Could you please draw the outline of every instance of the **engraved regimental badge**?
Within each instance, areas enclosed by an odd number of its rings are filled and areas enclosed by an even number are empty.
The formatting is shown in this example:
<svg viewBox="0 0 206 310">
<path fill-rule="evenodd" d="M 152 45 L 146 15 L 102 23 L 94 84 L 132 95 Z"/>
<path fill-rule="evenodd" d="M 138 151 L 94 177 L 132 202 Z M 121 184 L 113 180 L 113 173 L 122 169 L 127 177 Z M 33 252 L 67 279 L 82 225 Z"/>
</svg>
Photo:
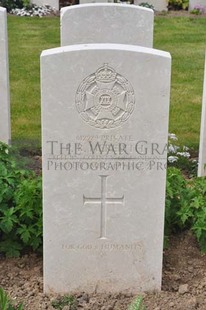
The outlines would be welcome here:
<svg viewBox="0 0 206 310">
<path fill-rule="evenodd" d="M 76 95 L 76 107 L 82 119 L 91 126 L 101 129 L 109 129 L 118 127 L 128 120 L 134 109 L 135 100 L 133 87 L 127 79 L 119 74 L 111 67 L 106 64 L 99 68 L 96 72 L 85 78 L 79 86 Z"/>
</svg>

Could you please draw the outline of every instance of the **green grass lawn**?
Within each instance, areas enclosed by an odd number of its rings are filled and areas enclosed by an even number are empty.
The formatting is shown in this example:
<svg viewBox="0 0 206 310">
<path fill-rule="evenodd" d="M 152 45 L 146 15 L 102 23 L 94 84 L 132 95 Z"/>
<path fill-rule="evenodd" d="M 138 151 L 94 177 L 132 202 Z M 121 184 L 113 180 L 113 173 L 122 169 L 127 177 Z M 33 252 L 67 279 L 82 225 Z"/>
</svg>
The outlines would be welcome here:
<svg viewBox="0 0 206 310">
<path fill-rule="evenodd" d="M 198 148 L 200 127 L 201 111 L 203 84 L 205 51 L 206 45 L 206 18 L 180 17 L 167 18 L 158 16 L 155 20 L 154 48 L 161 49 L 170 52 L 172 57 L 172 78 L 171 91 L 170 114 L 170 132 L 176 133 L 182 143 Z"/>
<path fill-rule="evenodd" d="M 200 125 L 202 93 L 204 65 L 204 56 L 206 44 L 206 18 L 186 17 L 170 17 L 158 16 L 155 18 L 154 39 L 154 47 L 162 50 L 169 51 L 172 56 L 172 80 L 171 95 L 170 118 L 170 132 L 176 133 L 182 144 L 198 148 Z M 40 106 L 40 83 L 39 62 L 41 51 L 47 49 L 60 46 L 60 42 L 59 17 L 35 18 L 8 16 L 9 47 L 10 65 L 11 108 L 12 126 L 12 137 L 14 140 L 19 139 L 34 139 L 40 141 L 41 131 Z"/>
<path fill-rule="evenodd" d="M 10 75 L 11 101 L 12 134 L 12 139 L 32 139 L 40 141 L 41 133 L 40 86 L 40 55 L 43 50 L 60 46 L 59 17 L 34 18 L 24 17 L 8 16 L 9 49 Z"/>
</svg>

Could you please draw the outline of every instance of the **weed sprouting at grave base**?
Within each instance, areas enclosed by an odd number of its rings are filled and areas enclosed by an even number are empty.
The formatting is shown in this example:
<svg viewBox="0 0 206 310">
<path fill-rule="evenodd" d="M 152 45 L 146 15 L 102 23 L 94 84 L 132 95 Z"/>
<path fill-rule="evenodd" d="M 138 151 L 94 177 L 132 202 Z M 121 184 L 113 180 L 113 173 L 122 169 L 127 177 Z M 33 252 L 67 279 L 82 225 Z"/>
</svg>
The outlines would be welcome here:
<svg viewBox="0 0 206 310">
<path fill-rule="evenodd" d="M 3 310 L 23 310 L 23 306 L 22 304 L 15 306 L 14 306 L 12 301 L 10 299 L 6 292 L 0 287 L 0 309 Z"/>
<path fill-rule="evenodd" d="M 70 307 L 67 309 L 72 310 L 77 310 L 78 306 L 78 304 L 77 300 L 74 296 L 70 295 L 64 295 L 66 296 L 62 296 L 58 298 L 52 302 L 52 306 L 56 309 L 62 310 L 65 306 L 66 306 Z"/>
<path fill-rule="evenodd" d="M 68 307 L 69 310 L 77 310 L 79 307 L 78 298 L 72 295 L 63 295 L 65 296 L 60 296 L 53 301 L 51 303 L 53 308 L 59 310 L 61 310 L 65 308 L 63 307 Z M 143 302 L 143 297 L 141 296 L 137 296 L 133 302 L 128 306 L 127 310 L 147 310 Z"/>
<path fill-rule="evenodd" d="M 146 310 L 146 308 L 143 303 L 143 297 L 141 296 L 139 296 L 129 305 L 128 310 Z"/>
</svg>

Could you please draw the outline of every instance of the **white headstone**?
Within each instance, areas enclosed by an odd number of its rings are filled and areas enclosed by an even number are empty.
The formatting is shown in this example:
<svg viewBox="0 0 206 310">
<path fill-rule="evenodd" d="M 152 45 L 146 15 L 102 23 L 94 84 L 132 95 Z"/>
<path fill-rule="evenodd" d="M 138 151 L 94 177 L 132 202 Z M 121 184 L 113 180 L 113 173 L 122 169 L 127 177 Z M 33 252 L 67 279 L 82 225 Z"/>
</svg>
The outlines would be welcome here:
<svg viewBox="0 0 206 310">
<path fill-rule="evenodd" d="M 198 175 L 199 177 L 206 176 L 206 55 L 205 58 L 205 67 L 204 80 L 203 91 L 202 108 L 201 123 L 200 134 L 199 153 Z"/>
<path fill-rule="evenodd" d="M 61 11 L 61 46 L 76 44 L 101 43 L 129 44 L 149 47 L 153 47 L 153 30 L 154 14 L 153 10 L 126 4 L 119 4 L 98 3 L 92 4 L 79 5 L 63 8 Z"/>
<path fill-rule="evenodd" d="M 156 12 L 157 11 L 167 11 L 168 9 L 168 0 L 151 0 L 147 1 L 141 0 L 134 0 L 134 5 L 140 5 L 142 3 L 147 3 L 151 5 L 153 5 L 153 6 Z"/>
<path fill-rule="evenodd" d="M 161 285 L 166 171 L 166 146 L 167 142 L 171 60 L 168 53 L 151 49 L 126 45 L 108 44 L 90 44 L 63 47 L 44 51 L 41 57 L 43 161 L 44 223 L 44 291 L 71 292 L 77 290 L 89 292 L 135 292 L 147 290 L 160 290 Z"/>
<path fill-rule="evenodd" d="M 199 7 L 201 9 L 205 10 L 206 13 L 206 1 L 204 0 L 189 0 L 189 9 L 190 11 L 194 9 Z"/>
<path fill-rule="evenodd" d="M 11 136 L 10 135 L 10 104 L 9 83 L 9 74 L 8 51 L 8 46 L 7 23 L 7 12 L 5 8 L 0 7 L 0 141 L 4 142 L 8 144 L 10 140 Z"/>
<path fill-rule="evenodd" d="M 49 6 L 54 9 L 57 10 L 59 10 L 59 0 L 31 0 L 32 5 L 33 4 L 36 4 L 38 6 Z"/>
</svg>

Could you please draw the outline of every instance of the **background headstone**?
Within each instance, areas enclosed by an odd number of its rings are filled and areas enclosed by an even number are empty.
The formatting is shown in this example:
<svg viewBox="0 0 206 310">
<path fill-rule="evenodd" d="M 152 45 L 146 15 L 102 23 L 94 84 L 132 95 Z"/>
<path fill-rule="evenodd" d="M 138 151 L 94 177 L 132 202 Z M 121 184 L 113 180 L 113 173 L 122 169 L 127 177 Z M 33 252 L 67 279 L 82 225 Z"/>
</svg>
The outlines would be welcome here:
<svg viewBox="0 0 206 310">
<path fill-rule="evenodd" d="M 55 9 L 55 10 L 59 10 L 59 0 L 31 0 L 31 3 L 36 4 L 38 6 L 43 6 L 47 5 Z"/>
<path fill-rule="evenodd" d="M 138 0 L 134 0 L 134 5 L 138 5 L 145 2 L 151 5 L 153 5 L 154 9 L 157 11 L 167 11 L 168 9 L 168 0 L 152 0 L 146 1 Z"/>
<path fill-rule="evenodd" d="M 10 135 L 10 103 L 9 82 L 9 74 L 8 51 L 8 46 L 7 23 L 7 12 L 5 8 L 0 7 L 0 141 L 4 142 L 8 144 L 10 141 L 11 136 Z"/>
<path fill-rule="evenodd" d="M 63 47 L 42 52 L 41 59 L 43 161 L 44 221 L 44 286 L 45 292 L 53 291 L 62 293 L 76 291 L 95 292 L 135 292 L 147 290 L 160 290 L 161 286 L 166 170 L 166 156 L 168 128 L 171 59 L 168 53 L 146 48 L 119 44 L 89 44 Z"/>
<path fill-rule="evenodd" d="M 203 91 L 202 108 L 201 123 L 200 134 L 199 153 L 198 175 L 199 177 L 206 176 L 206 134 L 206 55 L 205 58 L 205 65 L 204 80 Z"/>
<path fill-rule="evenodd" d="M 204 0 L 189 0 L 189 9 L 190 11 L 194 9 L 196 7 L 200 7 L 204 9 L 206 13 L 206 1 Z"/>
<path fill-rule="evenodd" d="M 80 5 L 63 8 L 61 11 L 61 46 L 76 44 L 101 43 L 108 43 L 127 44 L 138 45 L 148 47 L 153 47 L 153 31 L 154 13 L 152 10 L 132 5 L 122 4 L 117 4 L 99 3 L 97 4 L 90 4 Z"/>
</svg>

